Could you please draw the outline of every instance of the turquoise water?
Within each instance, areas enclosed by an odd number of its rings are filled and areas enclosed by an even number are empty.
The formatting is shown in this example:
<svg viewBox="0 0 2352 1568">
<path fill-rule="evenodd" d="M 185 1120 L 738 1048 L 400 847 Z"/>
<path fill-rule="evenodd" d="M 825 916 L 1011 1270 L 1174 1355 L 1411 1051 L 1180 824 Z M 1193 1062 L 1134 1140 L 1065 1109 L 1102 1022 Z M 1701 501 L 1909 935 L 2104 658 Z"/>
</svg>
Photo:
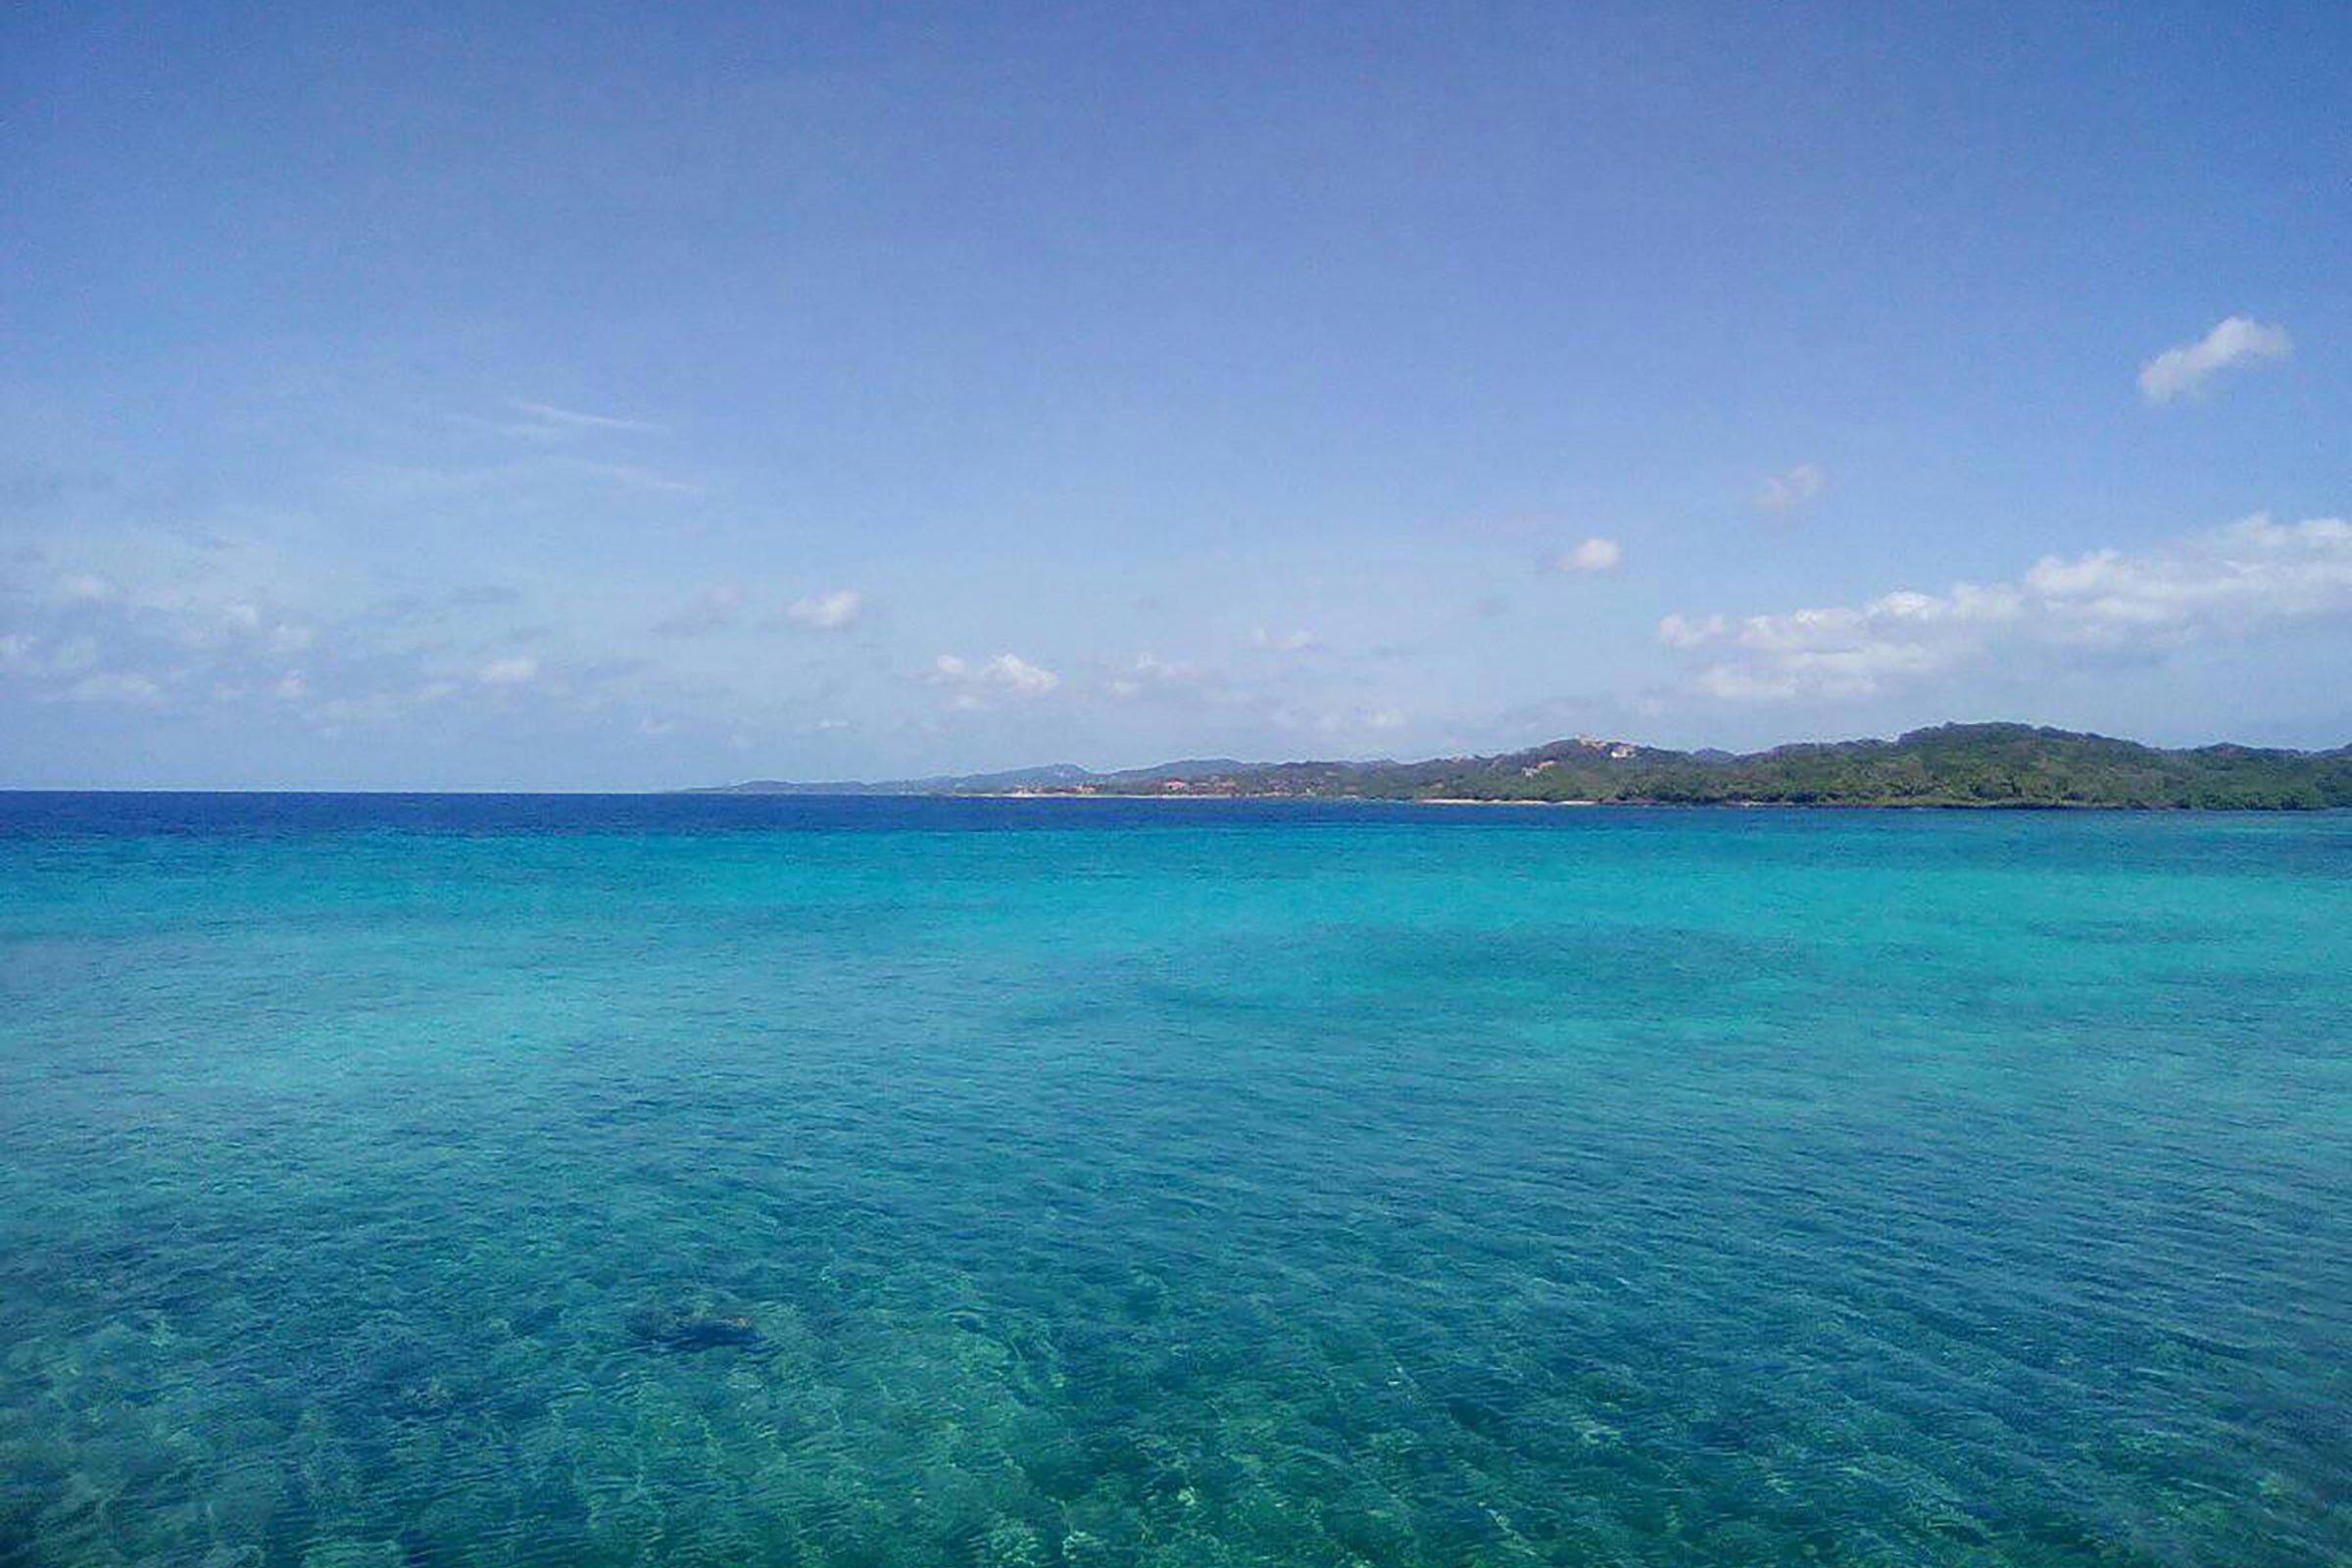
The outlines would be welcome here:
<svg viewBox="0 0 2352 1568">
<path fill-rule="evenodd" d="M 2352 1554 L 2352 818 L 1531 810 L 1119 803 L 0 797 L 0 1564 L 367 1565 L 554 1564 L 2322 1564 Z"/>
</svg>

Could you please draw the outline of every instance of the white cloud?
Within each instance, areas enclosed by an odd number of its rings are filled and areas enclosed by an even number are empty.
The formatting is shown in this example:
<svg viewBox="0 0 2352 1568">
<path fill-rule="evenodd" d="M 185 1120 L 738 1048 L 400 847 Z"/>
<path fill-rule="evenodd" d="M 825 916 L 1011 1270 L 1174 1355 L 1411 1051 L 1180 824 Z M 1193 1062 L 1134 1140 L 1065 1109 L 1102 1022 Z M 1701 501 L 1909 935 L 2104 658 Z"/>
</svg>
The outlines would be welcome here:
<svg viewBox="0 0 2352 1568">
<path fill-rule="evenodd" d="M 2073 641 L 2115 642 L 2212 633 L 2243 634 L 2271 621 L 2308 618 L 2352 610 L 2352 522 L 2331 517 L 2281 526 L 2259 514 L 2202 537 L 2183 550 L 2136 556 L 2109 550 L 2069 560 L 2045 558 L 2025 575 L 2026 593 L 2064 615 Z"/>
<path fill-rule="evenodd" d="M 1203 673 L 1196 665 L 1166 661 L 1148 653 L 1138 656 L 1127 667 L 1108 681 L 1107 688 L 1111 695 L 1123 700 L 1131 699 L 1151 691 L 1194 687 L 1203 680 Z"/>
<path fill-rule="evenodd" d="M 671 700 L 677 676 L 653 659 L 616 657 L 613 639 L 582 626 L 602 660 L 560 656 L 528 639 L 565 633 L 514 625 L 514 594 L 466 589 L 368 604 L 346 583 L 288 570 L 265 548 L 232 543 L 192 548 L 173 535 L 128 530 L 77 539 L 74 560 L 0 583 L 0 701 L 140 705 L 141 709 L 249 703 L 298 714 L 312 725 L 399 720 L 430 705 L 478 703 L 511 712 L 525 696 L 534 709 L 592 710 L 618 698 L 641 704 Z"/>
<path fill-rule="evenodd" d="M 1372 734 L 1390 734 L 1405 728 L 1409 717 L 1401 710 L 1393 707 L 1346 711 L 1327 711 L 1316 717 L 1312 726 L 1320 733 L 1333 736 L 1360 736 Z"/>
<path fill-rule="evenodd" d="M 1320 645 L 1313 633 L 1304 629 L 1295 629 L 1286 633 L 1276 633 L 1263 625 L 1252 629 L 1248 639 L 1249 644 L 1252 649 L 1281 652 L 1297 652 L 1310 650 Z"/>
<path fill-rule="evenodd" d="M 1061 685 L 1059 675 L 1008 652 L 989 661 L 976 664 L 955 654 L 940 654 L 926 677 L 934 683 L 957 688 L 957 706 L 968 709 L 982 706 L 982 699 L 993 695 L 1026 699 L 1042 696 Z"/>
<path fill-rule="evenodd" d="M 856 619 L 861 609 L 861 597 L 857 591 L 845 588 L 804 598 L 793 603 L 786 612 L 793 621 L 818 630 L 833 630 L 846 626 Z"/>
<path fill-rule="evenodd" d="M 1559 555 L 1552 564 L 1555 570 L 1568 573 L 1591 574 L 1603 574 L 1615 571 L 1622 563 L 1622 549 L 1616 540 L 1595 536 L 1586 539 L 1572 549 Z"/>
<path fill-rule="evenodd" d="M 1715 649 L 1717 661 L 1695 673 L 1697 690 L 1731 700 L 1854 698 L 1955 668 L 2098 649 L 2156 654 L 2194 643 L 2248 636 L 2278 625 L 2352 612 L 2352 522 L 2329 517 L 2282 525 L 2259 515 L 2140 554 L 2106 550 L 2071 558 L 2045 557 L 2011 583 L 1955 585 L 1940 595 L 1899 589 L 1859 605 L 1740 617 L 1669 615 L 1659 624 L 1660 641 L 1679 650 Z"/>
<path fill-rule="evenodd" d="M 1020 695 L 1039 695 L 1052 690 L 1059 684 L 1059 677 L 1052 671 L 1031 663 L 1007 652 L 984 666 L 983 674 L 989 679 Z"/>
<path fill-rule="evenodd" d="M 1661 620 L 1659 628 L 1660 640 L 1672 648 L 1694 648 L 1721 635 L 1727 630 L 1727 618 L 1720 614 L 1694 618 L 1671 612 Z"/>
<path fill-rule="evenodd" d="M 107 579 L 94 574 L 80 573 L 68 575 L 60 580 L 57 587 L 59 597 L 69 602 L 105 602 L 114 598 L 117 591 L 114 584 Z"/>
<path fill-rule="evenodd" d="M 1757 494 L 1756 505 L 1767 512 L 1779 515 L 1786 515 L 1801 509 L 1821 494 L 1826 484 L 1826 476 L 1818 466 L 1809 463 L 1801 463 L 1783 473 L 1767 479 Z"/>
<path fill-rule="evenodd" d="M 2243 317 L 2230 317 L 2218 323 L 2199 341 L 2170 348 L 2145 364 L 2138 374 L 2138 387 L 2145 400 L 2156 405 L 2198 392 L 2209 377 L 2223 370 L 2289 357 L 2293 346 L 2285 330 Z"/>
<path fill-rule="evenodd" d="M 63 695 L 69 701 L 87 703 L 116 703 L 147 705 L 159 702 L 164 694 L 160 685 L 150 677 L 134 672 L 97 672 L 82 677 L 66 689 Z"/>
</svg>

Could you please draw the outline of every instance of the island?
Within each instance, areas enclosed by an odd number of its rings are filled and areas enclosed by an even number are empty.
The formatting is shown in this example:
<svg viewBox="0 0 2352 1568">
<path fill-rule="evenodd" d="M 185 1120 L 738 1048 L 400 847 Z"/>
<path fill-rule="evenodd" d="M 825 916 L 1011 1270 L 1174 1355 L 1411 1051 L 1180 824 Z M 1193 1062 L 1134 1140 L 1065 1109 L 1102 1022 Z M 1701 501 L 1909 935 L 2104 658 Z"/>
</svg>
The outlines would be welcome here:
<svg viewBox="0 0 2352 1568">
<path fill-rule="evenodd" d="M 1572 738 L 1515 752 L 1417 760 L 1243 762 L 1230 760 L 1195 760 L 1102 773 L 1067 763 L 1009 771 L 879 782 L 753 780 L 700 793 L 940 795 L 1096 798 L 1369 800 L 1432 804 L 1528 804 L 2307 810 L 2352 807 L 2352 746 L 2315 752 L 2223 744 L 2170 750 L 2095 734 L 2015 723 L 1951 723 L 1910 731 L 1896 738 L 1795 744 L 1746 754 L 1661 749 L 1619 739 Z"/>
</svg>

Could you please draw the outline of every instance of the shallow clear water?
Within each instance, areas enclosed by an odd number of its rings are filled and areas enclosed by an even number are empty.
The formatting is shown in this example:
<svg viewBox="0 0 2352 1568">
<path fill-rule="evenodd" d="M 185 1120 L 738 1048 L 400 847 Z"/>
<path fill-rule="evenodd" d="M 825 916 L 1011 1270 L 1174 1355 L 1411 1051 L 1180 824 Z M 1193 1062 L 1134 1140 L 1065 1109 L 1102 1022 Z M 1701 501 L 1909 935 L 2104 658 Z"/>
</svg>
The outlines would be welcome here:
<svg viewBox="0 0 2352 1568">
<path fill-rule="evenodd" d="M 1060 802 L 17 797 L 0 815 L 0 1564 L 2323 1564 L 2352 1551 L 2352 818 L 1530 810 Z"/>
</svg>

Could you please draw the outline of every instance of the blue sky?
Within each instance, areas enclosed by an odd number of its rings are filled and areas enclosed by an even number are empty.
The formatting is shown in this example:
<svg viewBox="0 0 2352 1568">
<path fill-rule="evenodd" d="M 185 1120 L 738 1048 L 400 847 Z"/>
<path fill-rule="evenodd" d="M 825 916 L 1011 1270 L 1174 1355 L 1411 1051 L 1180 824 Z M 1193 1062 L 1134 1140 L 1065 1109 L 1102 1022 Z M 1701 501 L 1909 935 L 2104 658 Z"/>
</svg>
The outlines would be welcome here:
<svg viewBox="0 0 2352 1568">
<path fill-rule="evenodd" d="M 1452 754 L 1586 733 L 1734 747 L 1997 715 L 2180 741 L 2352 742 L 2352 10 L 2339 5 L 2068 7 L 1251 6 L 483 8 L 462 24 L 385 6 L 12 7 L 0 31 L 0 784 L 69 786 L 651 788 L 746 776 L 868 776 L 1046 761 Z"/>
</svg>

